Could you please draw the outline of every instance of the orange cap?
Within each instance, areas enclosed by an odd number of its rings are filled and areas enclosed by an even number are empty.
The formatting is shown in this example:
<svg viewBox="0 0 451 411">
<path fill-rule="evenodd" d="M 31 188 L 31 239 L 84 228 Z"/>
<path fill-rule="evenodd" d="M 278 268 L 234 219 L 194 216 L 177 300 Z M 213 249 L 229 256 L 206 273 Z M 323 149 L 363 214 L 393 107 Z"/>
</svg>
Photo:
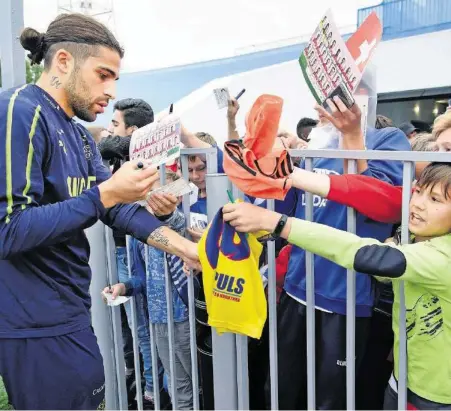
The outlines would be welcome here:
<svg viewBox="0 0 451 411">
<path fill-rule="evenodd" d="M 255 102 L 246 119 L 246 136 L 243 142 L 236 140 L 225 142 L 224 169 L 230 179 L 240 190 L 249 195 L 262 198 L 283 200 L 292 185 L 292 181 L 288 177 L 293 171 L 292 163 L 288 151 L 284 148 L 275 148 L 274 144 L 276 140 L 283 102 L 280 97 L 268 95 L 262 95 Z"/>
</svg>

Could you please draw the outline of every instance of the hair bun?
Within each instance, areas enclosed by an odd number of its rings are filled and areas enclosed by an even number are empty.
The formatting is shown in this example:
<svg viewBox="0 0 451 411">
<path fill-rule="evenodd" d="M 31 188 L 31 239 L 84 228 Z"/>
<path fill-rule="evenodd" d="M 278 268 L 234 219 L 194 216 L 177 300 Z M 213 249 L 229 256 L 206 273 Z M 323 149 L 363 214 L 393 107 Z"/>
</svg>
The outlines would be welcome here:
<svg viewBox="0 0 451 411">
<path fill-rule="evenodd" d="M 25 28 L 22 32 L 20 38 L 20 43 L 24 49 L 31 52 L 26 56 L 31 60 L 31 64 L 40 64 L 44 56 L 44 34 L 40 33 L 32 28 Z"/>
</svg>

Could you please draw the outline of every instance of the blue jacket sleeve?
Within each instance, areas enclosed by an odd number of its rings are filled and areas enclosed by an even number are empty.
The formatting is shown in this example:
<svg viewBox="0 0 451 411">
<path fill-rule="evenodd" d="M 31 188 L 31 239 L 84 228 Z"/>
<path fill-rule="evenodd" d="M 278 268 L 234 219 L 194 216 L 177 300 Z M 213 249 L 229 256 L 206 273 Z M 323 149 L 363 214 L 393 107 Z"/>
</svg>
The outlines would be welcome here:
<svg viewBox="0 0 451 411">
<path fill-rule="evenodd" d="M 369 129 L 367 135 L 367 145 L 368 149 L 382 151 L 411 151 L 411 146 L 403 132 L 397 128 L 392 127 L 378 130 L 374 129 Z M 402 162 L 398 161 L 376 160 L 368 160 L 368 168 L 361 174 L 373 177 L 379 180 L 384 181 L 393 185 L 402 185 Z"/>
<path fill-rule="evenodd" d="M 95 187 L 84 192 L 79 196 L 55 204 L 41 205 L 44 192 L 44 179 L 43 170 L 46 166 L 51 146 L 47 125 L 41 115 L 41 107 L 26 101 L 15 99 L 14 94 L 9 101 L 3 99 L 0 104 L 0 259 L 7 259 L 18 253 L 25 252 L 38 247 L 51 245 L 68 239 L 76 232 L 95 223 L 104 211 L 100 198 L 99 190 Z"/>
</svg>

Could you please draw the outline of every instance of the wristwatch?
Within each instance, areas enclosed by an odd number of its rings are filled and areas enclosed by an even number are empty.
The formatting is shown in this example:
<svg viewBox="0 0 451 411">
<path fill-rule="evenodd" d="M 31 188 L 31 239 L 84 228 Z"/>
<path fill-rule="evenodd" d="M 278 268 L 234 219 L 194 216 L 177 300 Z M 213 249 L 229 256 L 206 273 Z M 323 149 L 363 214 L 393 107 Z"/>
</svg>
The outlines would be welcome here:
<svg viewBox="0 0 451 411">
<path fill-rule="evenodd" d="M 271 235 L 272 238 L 275 239 L 279 237 L 283 230 L 287 222 L 288 218 L 288 216 L 284 214 L 282 214 L 274 230 Z"/>
</svg>

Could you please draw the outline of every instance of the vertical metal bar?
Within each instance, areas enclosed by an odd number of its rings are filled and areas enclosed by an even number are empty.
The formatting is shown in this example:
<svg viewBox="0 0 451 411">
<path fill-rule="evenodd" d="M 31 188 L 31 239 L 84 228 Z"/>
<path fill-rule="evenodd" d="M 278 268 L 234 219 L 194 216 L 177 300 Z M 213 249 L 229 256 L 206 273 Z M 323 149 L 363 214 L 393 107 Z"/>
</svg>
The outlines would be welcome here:
<svg viewBox="0 0 451 411">
<path fill-rule="evenodd" d="M 163 252 L 165 276 L 165 289 L 167 309 L 168 336 L 169 348 L 170 372 L 170 385 L 171 399 L 174 409 L 178 409 L 176 378 L 175 355 L 174 349 L 175 343 L 174 320 L 173 309 L 172 282 L 170 276 L 166 257 L 166 253 Z M 160 183 L 162 187 L 166 184 L 166 171 L 165 164 L 160 165 Z"/>
<path fill-rule="evenodd" d="M 191 354 L 192 376 L 193 402 L 193 406 L 194 410 L 200 410 L 199 395 L 199 380 L 198 369 L 197 350 L 196 327 L 195 306 L 194 283 L 193 273 L 190 269 L 190 275 L 188 279 L 188 305 L 190 329 L 190 350 Z M 183 195 L 183 210 L 185 217 L 187 227 L 190 227 L 190 194 Z M 189 182 L 188 157 L 184 154 L 181 158 L 181 163 L 182 175 L 185 180 Z M 188 232 L 186 237 L 189 237 Z"/>
<path fill-rule="evenodd" d="M 19 40 L 21 31 L 24 26 L 24 11 L 23 0 L 2 0 L 0 6 L 0 45 L 1 67 L 1 82 L 3 90 L 24 84 L 26 79 L 25 72 L 25 55 L 24 50 L 21 46 Z"/>
<path fill-rule="evenodd" d="M 161 408 L 160 394 L 158 358 L 158 354 L 156 346 L 155 328 L 155 324 L 149 321 L 150 340 L 151 348 L 152 374 L 154 389 L 154 402 L 155 410 L 160 410 Z M 146 277 L 146 282 L 148 277 L 149 263 L 149 247 L 146 243 L 145 248 L 145 255 Z"/>
<path fill-rule="evenodd" d="M 137 323 L 137 302 L 135 297 L 132 297 L 128 302 L 131 306 L 131 328 L 133 339 L 134 360 L 136 388 L 137 404 L 139 411 L 143 410 L 143 397 L 141 381 L 141 375 L 140 356 L 138 340 Z M 131 240 L 130 236 L 126 236 L 126 241 L 128 269 L 129 278 L 133 277 L 132 276 L 131 265 L 131 253 L 130 246 L 131 248 L 130 240 Z"/>
<path fill-rule="evenodd" d="M 238 406 L 238 410 L 249 410 L 249 389 L 248 366 L 248 340 L 247 336 L 237 334 L 236 337 L 237 368 L 237 384 Z"/>
<path fill-rule="evenodd" d="M 229 333 L 225 333 L 219 336 L 214 328 L 212 331 L 213 361 L 214 397 L 215 409 L 233 410 L 238 408 L 237 389 L 236 350 L 235 334 Z M 228 182 L 227 176 L 223 174 L 207 174 L 206 183 L 208 198 L 207 205 L 208 217 L 210 221 L 221 207 L 229 201 L 227 196 Z"/>
<path fill-rule="evenodd" d="M 249 372 L 248 363 L 248 336 L 236 334 L 235 337 L 236 341 L 237 363 L 237 383 L 238 405 L 238 410 L 249 410 L 249 379 L 248 370 Z M 232 189 L 233 196 L 235 200 L 239 199 L 244 200 L 244 194 L 233 184 Z"/>
<path fill-rule="evenodd" d="M 404 281 L 400 281 L 398 285 L 399 287 L 399 337 L 398 370 L 398 409 L 405 410 L 407 406 L 407 388 L 408 384 L 407 377 L 407 343 L 406 320 L 406 312 L 404 288 Z M 409 221 L 409 207 L 412 185 L 412 179 L 414 167 L 414 163 L 410 162 L 404 162 L 403 169 L 403 182 L 402 205 L 401 244 L 409 244 L 409 231 L 408 227 Z"/>
<path fill-rule="evenodd" d="M 356 275 L 354 270 L 347 270 L 347 292 L 346 315 L 346 376 L 347 410 L 355 410 L 355 326 L 356 282 Z M 355 234 L 356 232 L 356 213 L 354 209 L 348 206 L 347 213 L 347 232 Z M 356 160 L 348 160 L 348 174 L 355 174 L 357 170 L 357 165 Z"/>
<path fill-rule="evenodd" d="M 115 359 L 115 340 L 112 333 L 110 309 L 107 305 L 103 303 L 100 293 L 108 284 L 107 278 L 108 274 L 107 257 L 108 254 L 105 239 L 105 227 L 101 222 L 97 222 L 96 224 L 85 230 L 86 235 L 92 251 L 90 255 L 89 262 L 90 267 L 93 274 L 89 292 L 92 296 L 92 305 L 91 310 L 92 320 L 92 324 L 97 340 L 101 354 L 104 360 L 105 386 L 105 404 L 108 409 L 118 409 L 122 404 L 118 399 L 117 383 L 115 366 L 117 366 Z M 123 373 L 125 373 L 125 366 L 122 352 Z M 118 346 L 122 348 L 122 343 Z M 125 407 L 127 406 L 127 402 L 125 402 Z"/>
<path fill-rule="evenodd" d="M 115 363 L 115 369 L 117 385 L 119 408 L 121 410 L 128 410 L 128 402 L 125 375 L 125 363 L 123 347 L 122 325 L 120 307 L 111 307 L 110 311 L 113 330 L 114 353 Z M 114 240 L 112 230 L 106 226 L 104 228 L 104 234 L 106 241 L 107 250 L 108 280 L 108 284 L 116 284 L 118 279 Z M 106 405 L 108 407 L 107 402 Z"/>
<path fill-rule="evenodd" d="M 278 361 L 277 338 L 277 323 L 276 278 L 275 255 L 275 245 L 274 241 L 269 241 L 267 244 L 268 272 L 268 292 L 269 314 L 269 330 L 270 352 L 270 382 L 271 404 L 271 410 L 278 410 L 279 406 L 278 397 Z M 267 200 L 267 209 L 273 211 L 274 211 L 274 200 Z"/>
<path fill-rule="evenodd" d="M 307 324 L 307 385 L 307 404 L 309 410 L 316 410 L 316 376 L 315 360 L 316 356 L 315 331 L 315 288 L 314 257 L 311 252 L 306 252 L 306 284 Z M 308 221 L 313 221 L 313 196 L 310 192 L 305 192 L 305 219 Z M 305 158 L 305 169 L 308 171 L 312 171 L 313 167 L 313 158 Z"/>
<path fill-rule="evenodd" d="M 174 409 L 178 409 L 177 388 L 176 377 L 175 354 L 174 350 L 175 342 L 174 321 L 173 308 L 172 287 L 172 283 L 169 277 L 169 273 L 167 261 L 165 256 L 164 266 L 165 272 L 165 285 L 167 308 L 167 312 L 169 349 L 170 371 L 170 381 L 171 385 L 170 389 L 171 395 L 171 399 Z"/>
</svg>

